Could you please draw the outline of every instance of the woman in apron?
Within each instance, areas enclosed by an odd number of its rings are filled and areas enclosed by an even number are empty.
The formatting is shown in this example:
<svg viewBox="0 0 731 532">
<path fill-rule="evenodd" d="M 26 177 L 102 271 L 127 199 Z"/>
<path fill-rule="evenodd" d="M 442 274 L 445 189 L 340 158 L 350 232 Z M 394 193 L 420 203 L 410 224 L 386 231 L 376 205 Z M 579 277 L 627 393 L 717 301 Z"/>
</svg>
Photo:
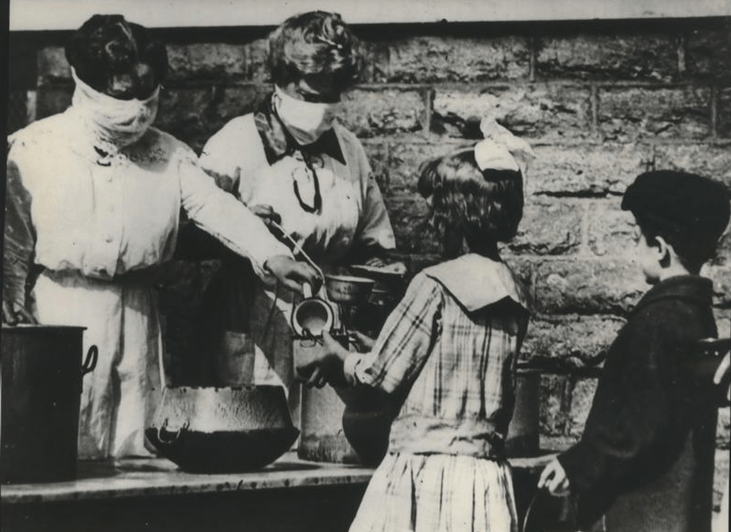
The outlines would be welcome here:
<svg viewBox="0 0 731 532">
<path fill-rule="evenodd" d="M 76 85 L 71 107 L 65 112 L 34 123 L 9 138 L 3 266 L 3 321 L 12 324 L 22 321 L 86 327 L 84 344 L 99 346 L 99 360 L 95 371 L 84 382 L 80 417 L 79 454 L 82 459 L 148 455 L 143 434 L 159 397 L 161 337 L 153 286 L 154 268 L 173 257 L 181 207 L 196 224 L 250 261 L 253 271 L 262 279 L 298 290 L 302 282 L 315 282 L 316 272 L 292 259 L 289 250 L 270 235 L 262 221 L 214 184 L 199 167 L 194 152 L 180 141 L 150 126 L 156 117 L 160 85 L 168 68 L 165 47 L 152 41 L 144 28 L 116 15 L 95 15 L 72 36 L 66 51 Z M 25 292 L 32 272 L 42 269 L 30 295 Z"/>
<path fill-rule="evenodd" d="M 269 65 L 274 83 L 274 91 L 253 113 L 233 119 L 211 138 L 202 150 L 201 164 L 223 189 L 229 191 L 265 219 L 276 219 L 327 274 L 343 264 L 362 263 L 382 266 L 388 252 L 396 246 L 388 214 L 362 145 L 354 135 L 335 121 L 340 108 L 341 94 L 355 83 L 362 62 L 356 38 L 337 14 L 315 11 L 290 18 L 271 34 Z M 294 382 L 290 312 L 297 298 L 256 281 L 248 282 L 237 273 L 228 276 L 225 265 L 220 277 L 214 281 L 230 303 L 224 311 L 218 306 L 219 327 L 211 327 L 225 368 L 248 352 L 255 351 L 254 383 L 283 383 L 288 389 Z M 391 270 L 404 271 L 403 263 L 390 264 Z M 295 394 L 290 394 L 291 403 L 296 403 Z"/>
</svg>

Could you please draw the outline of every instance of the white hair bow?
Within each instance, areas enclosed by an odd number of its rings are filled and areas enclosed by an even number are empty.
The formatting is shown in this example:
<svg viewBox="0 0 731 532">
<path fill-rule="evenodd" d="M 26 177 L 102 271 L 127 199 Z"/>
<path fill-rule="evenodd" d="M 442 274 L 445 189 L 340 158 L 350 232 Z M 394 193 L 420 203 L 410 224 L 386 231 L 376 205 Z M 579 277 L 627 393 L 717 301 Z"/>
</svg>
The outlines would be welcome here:
<svg viewBox="0 0 731 532">
<path fill-rule="evenodd" d="M 521 170 L 525 173 L 529 161 L 535 158 L 534 152 L 526 141 L 515 136 L 508 130 L 496 122 L 494 118 L 486 117 L 481 120 L 480 128 L 484 139 L 477 144 L 474 149 L 476 163 L 481 170 L 491 169 L 496 170 L 509 170 L 516 171 Z"/>
</svg>

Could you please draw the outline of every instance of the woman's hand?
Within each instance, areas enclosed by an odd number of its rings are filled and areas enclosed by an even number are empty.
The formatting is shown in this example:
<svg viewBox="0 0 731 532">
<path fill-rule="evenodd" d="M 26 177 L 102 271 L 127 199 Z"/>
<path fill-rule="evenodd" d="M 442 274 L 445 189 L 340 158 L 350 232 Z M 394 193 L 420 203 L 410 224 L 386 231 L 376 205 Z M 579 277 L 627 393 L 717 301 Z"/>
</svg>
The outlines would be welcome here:
<svg viewBox="0 0 731 532">
<path fill-rule="evenodd" d="M 713 381 L 717 386 L 721 383 L 728 374 L 730 370 L 731 360 L 731 353 L 727 353 L 724 357 L 717 369 L 714 375 Z M 731 382 L 727 391 L 727 400 L 731 400 Z"/>
<path fill-rule="evenodd" d="M 295 261 L 290 257 L 286 255 L 278 255 L 268 259 L 264 265 L 279 282 L 292 291 L 302 294 L 302 286 L 304 283 L 311 285 L 313 294 L 318 292 L 323 281 L 312 267 L 304 263 Z"/>
<path fill-rule="evenodd" d="M 260 218 L 269 228 L 272 222 L 279 224 L 281 223 L 281 216 L 274 210 L 272 206 L 264 204 L 258 204 L 249 207 L 249 210 Z"/>
<path fill-rule="evenodd" d="M 14 326 L 20 323 L 29 324 L 37 324 L 37 321 L 33 315 L 23 306 L 17 303 L 11 303 L 7 301 L 3 301 L 2 306 L 2 322 L 7 325 Z"/>
<path fill-rule="evenodd" d="M 564 469 L 558 460 L 555 459 L 546 466 L 540 476 L 538 483 L 538 488 L 540 489 L 545 487 L 552 495 L 560 497 L 568 495 L 570 486 L 569 480 Z"/>
</svg>

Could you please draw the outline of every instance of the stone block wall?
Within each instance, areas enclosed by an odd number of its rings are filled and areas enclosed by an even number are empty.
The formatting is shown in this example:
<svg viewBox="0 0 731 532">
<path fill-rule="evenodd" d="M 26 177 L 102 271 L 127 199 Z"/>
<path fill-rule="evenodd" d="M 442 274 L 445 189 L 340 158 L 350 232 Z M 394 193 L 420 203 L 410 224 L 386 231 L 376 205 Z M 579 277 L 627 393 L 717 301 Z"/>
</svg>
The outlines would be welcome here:
<svg viewBox="0 0 731 532">
<path fill-rule="evenodd" d="M 503 249 L 507 260 L 515 267 L 535 296 L 536 308 L 523 357 L 548 357 L 588 365 L 599 362 L 630 309 L 647 288 L 638 269 L 631 264 L 631 216 L 619 209 L 621 194 L 638 173 L 651 169 L 683 169 L 709 175 L 731 187 L 731 24 L 719 19 L 553 23 L 496 23 L 364 26 L 355 28 L 363 40 L 367 63 L 361 83 L 347 95 L 341 121 L 362 139 L 383 192 L 396 230 L 398 245 L 414 270 L 437 260 L 438 246 L 425 233 L 426 203 L 416 194 L 416 171 L 421 160 L 476 142 L 480 117 L 488 114 L 533 145 L 537 157 L 526 175 L 526 209 L 519 235 Z M 200 150 L 207 138 L 231 118 L 252 110 L 268 90 L 266 27 L 217 30 L 163 30 L 159 35 L 169 44 L 170 78 L 165 87 L 157 125 Z M 542 434 L 546 443 L 572 441 L 581 433 L 596 382 L 566 374 L 543 377 Z M 168 317 L 169 344 L 173 353 L 189 331 L 186 327 L 215 262 L 172 264 L 162 291 Z M 34 86 L 27 88 L 34 97 L 37 119 L 62 110 L 70 103 L 71 85 L 59 37 L 28 48 L 36 55 L 26 60 L 37 65 Z M 721 335 L 731 335 L 731 235 L 727 234 L 705 274 L 714 279 L 716 314 Z M 728 468 L 729 410 L 722 410 L 718 438 L 722 467 Z"/>
</svg>

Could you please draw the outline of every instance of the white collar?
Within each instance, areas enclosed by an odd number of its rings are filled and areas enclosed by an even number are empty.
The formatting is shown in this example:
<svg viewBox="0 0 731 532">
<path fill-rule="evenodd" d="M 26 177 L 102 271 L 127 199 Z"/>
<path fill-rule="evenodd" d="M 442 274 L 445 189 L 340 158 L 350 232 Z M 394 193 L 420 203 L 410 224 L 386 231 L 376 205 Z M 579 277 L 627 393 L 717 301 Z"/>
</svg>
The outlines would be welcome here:
<svg viewBox="0 0 731 532">
<path fill-rule="evenodd" d="M 506 264 L 477 254 L 467 254 L 455 259 L 424 269 L 425 274 L 441 283 L 459 303 L 470 312 L 478 310 L 506 298 L 510 298 L 528 311 L 531 307 L 531 298 L 527 289 Z"/>
</svg>

